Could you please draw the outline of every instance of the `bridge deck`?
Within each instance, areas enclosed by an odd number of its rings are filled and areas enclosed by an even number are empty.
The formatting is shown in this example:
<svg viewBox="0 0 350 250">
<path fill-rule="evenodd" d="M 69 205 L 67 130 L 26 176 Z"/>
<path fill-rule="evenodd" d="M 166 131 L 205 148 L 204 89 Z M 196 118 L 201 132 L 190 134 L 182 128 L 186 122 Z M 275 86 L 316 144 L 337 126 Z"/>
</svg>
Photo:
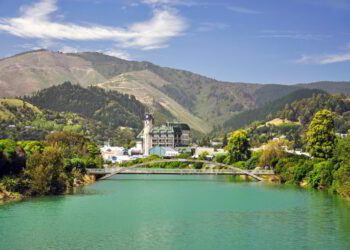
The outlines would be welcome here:
<svg viewBox="0 0 350 250">
<path fill-rule="evenodd" d="M 111 174 L 115 172 L 120 172 L 117 174 L 159 174 L 180 175 L 242 175 L 242 172 L 240 171 L 228 169 L 165 169 L 143 168 L 135 168 L 131 169 L 115 168 L 107 168 L 103 169 L 88 169 L 88 173 L 98 175 L 106 175 Z M 274 170 L 244 170 L 245 172 L 250 173 L 256 175 L 274 175 Z"/>
</svg>

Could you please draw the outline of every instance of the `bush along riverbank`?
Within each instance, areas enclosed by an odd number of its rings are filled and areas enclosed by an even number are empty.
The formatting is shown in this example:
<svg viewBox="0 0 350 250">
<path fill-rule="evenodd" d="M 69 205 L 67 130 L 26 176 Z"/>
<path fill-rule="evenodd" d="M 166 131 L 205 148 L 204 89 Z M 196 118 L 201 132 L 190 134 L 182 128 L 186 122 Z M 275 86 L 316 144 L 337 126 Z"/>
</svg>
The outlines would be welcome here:
<svg viewBox="0 0 350 250">
<path fill-rule="evenodd" d="M 80 135 L 67 132 L 54 132 L 47 136 L 46 141 L 22 141 L 0 140 L 0 201 L 5 201 L 18 200 L 25 197 L 48 195 L 57 195 L 72 192 L 73 188 L 77 186 L 92 182 L 93 179 L 86 175 L 86 168 L 97 168 L 102 167 L 103 163 L 98 146 L 86 138 Z"/>
<path fill-rule="evenodd" d="M 316 113 L 311 121 L 300 136 L 302 139 L 303 147 L 309 154 L 309 156 L 293 154 L 288 150 L 295 142 L 280 138 L 276 138 L 261 146 L 260 149 L 254 152 L 250 152 L 250 138 L 249 129 L 245 130 L 239 130 L 231 133 L 227 147 L 228 154 L 218 156 L 213 159 L 216 161 L 231 164 L 237 167 L 248 169 L 252 169 L 256 167 L 274 169 L 277 176 L 276 180 L 282 183 L 290 183 L 306 187 L 327 191 L 340 196 L 350 199 L 350 138 L 348 135 L 336 136 L 335 129 L 335 114 L 327 110 L 321 110 Z"/>
</svg>

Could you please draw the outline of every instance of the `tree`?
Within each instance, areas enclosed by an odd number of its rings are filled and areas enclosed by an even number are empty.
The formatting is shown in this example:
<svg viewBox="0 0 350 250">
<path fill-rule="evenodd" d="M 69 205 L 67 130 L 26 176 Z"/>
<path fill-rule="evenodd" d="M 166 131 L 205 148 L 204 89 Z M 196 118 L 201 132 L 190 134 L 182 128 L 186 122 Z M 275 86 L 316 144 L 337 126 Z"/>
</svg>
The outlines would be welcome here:
<svg viewBox="0 0 350 250">
<path fill-rule="evenodd" d="M 259 162 L 259 166 L 262 167 L 266 167 L 266 166 L 270 167 L 274 167 L 278 160 L 286 156 L 287 154 L 285 150 L 289 147 L 291 143 L 288 141 L 283 139 L 280 139 L 276 140 L 272 140 L 267 143 L 264 148 L 260 157 Z"/>
<path fill-rule="evenodd" d="M 244 161 L 249 159 L 251 155 L 250 148 L 249 140 L 247 131 L 243 130 L 239 130 L 235 131 L 230 135 L 227 147 L 226 147 L 229 153 L 228 157 L 228 161 L 225 161 L 231 163 L 239 161 Z"/>
<path fill-rule="evenodd" d="M 343 162 L 338 170 L 336 170 L 334 174 L 333 188 L 334 191 L 342 196 L 346 197 L 350 197 L 350 164 L 348 160 L 347 162 Z"/>
<path fill-rule="evenodd" d="M 335 145 L 336 139 L 334 128 L 334 118 L 332 112 L 324 109 L 316 113 L 311 122 L 306 133 L 307 144 L 307 148 L 310 154 L 315 157 L 320 158 L 328 159 L 328 158 L 332 157 Z"/>
<path fill-rule="evenodd" d="M 44 149 L 42 153 L 38 152 L 34 152 L 28 159 L 28 165 L 25 171 L 25 174 L 29 181 L 30 187 L 30 193 L 33 195 L 58 194 L 65 192 L 67 187 L 68 181 L 68 177 L 64 170 L 63 158 L 62 153 L 60 149 L 49 146 Z"/>
<path fill-rule="evenodd" d="M 228 143 L 228 140 L 227 135 L 225 132 L 222 143 L 223 147 L 226 147 Z"/>
<path fill-rule="evenodd" d="M 345 137 L 347 138 L 338 138 L 333 152 L 333 156 L 337 161 L 341 162 L 345 162 L 349 161 L 350 143 L 350 137 Z"/>
<path fill-rule="evenodd" d="M 323 161 L 314 165 L 313 169 L 309 174 L 309 178 L 308 178 L 310 186 L 314 188 L 320 189 L 324 189 L 330 187 L 332 183 L 333 179 L 332 173 L 333 169 L 333 162 L 329 161 Z"/>
</svg>

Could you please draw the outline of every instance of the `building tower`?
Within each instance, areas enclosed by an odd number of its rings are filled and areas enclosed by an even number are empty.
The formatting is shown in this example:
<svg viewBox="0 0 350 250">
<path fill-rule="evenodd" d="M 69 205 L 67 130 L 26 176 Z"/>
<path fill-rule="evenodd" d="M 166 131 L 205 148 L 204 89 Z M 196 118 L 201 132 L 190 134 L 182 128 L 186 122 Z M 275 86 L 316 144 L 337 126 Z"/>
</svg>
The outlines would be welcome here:
<svg viewBox="0 0 350 250">
<path fill-rule="evenodd" d="M 151 133 L 153 126 L 154 119 L 152 115 L 150 114 L 146 114 L 144 120 L 143 140 L 143 154 L 147 156 L 149 155 L 149 151 L 152 146 L 152 138 Z"/>
</svg>

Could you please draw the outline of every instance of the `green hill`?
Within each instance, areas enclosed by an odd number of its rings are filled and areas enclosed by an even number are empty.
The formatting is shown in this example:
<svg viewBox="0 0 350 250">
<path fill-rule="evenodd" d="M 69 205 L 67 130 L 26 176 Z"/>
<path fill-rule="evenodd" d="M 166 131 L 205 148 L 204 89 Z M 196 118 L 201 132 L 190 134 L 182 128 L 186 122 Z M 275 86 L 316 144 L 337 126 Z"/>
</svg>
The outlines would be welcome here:
<svg viewBox="0 0 350 250">
<path fill-rule="evenodd" d="M 92 87 L 84 88 L 78 85 L 74 85 L 69 82 L 65 82 L 65 83 L 42 90 L 31 96 L 28 96 L 23 99 L 39 107 L 60 112 L 70 112 L 79 114 L 91 119 L 103 122 L 103 123 L 115 128 L 120 126 L 131 127 L 137 129 L 141 129 L 142 125 L 142 119 L 146 111 L 145 106 L 135 99 L 135 97 L 111 91 L 106 91 L 100 88 Z"/>
<path fill-rule="evenodd" d="M 327 109 L 333 112 L 339 116 L 336 119 L 336 125 L 338 129 L 342 132 L 346 132 L 350 127 L 350 100 L 344 95 L 331 95 L 324 93 L 319 93 L 307 98 L 300 99 L 288 104 L 284 106 L 284 108 L 277 112 L 275 116 L 283 119 L 287 119 L 292 121 L 296 121 L 300 122 L 304 127 L 309 123 L 316 112 L 323 109 Z"/>
<path fill-rule="evenodd" d="M 293 92 L 281 98 L 271 102 L 266 103 L 262 107 L 243 112 L 236 115 L 231 118 L 224 123 L 224 130 L 234 130 L 248 125 L 256 121 L 265 121 L 272 117 L 276 116 L 277 112 L 284 108 L 288 104 L 298 100 L 310 97 L 316 94 L 326 94 L 325 92 L 320 90 L 306 89 L 298 89 Z"/>
<path fill-rule="evenodd" d="M 98 120 L 88 118 L 79 114 L 68 112 L 59 112 L 40 108 L 25 101 L 18 99 L 0 99 L 0 139 L 27 140 L 43 140 L 49 134 L 55 131 L 68 131 L 80 134 L 85 136 L 100 144 L 109 141 L 114 144 L 119 145 L 126 145 L 131 143 L 134 139 L 138 131 L 131 129 L 119 127 L 113 127 L 108 124 Z"/>
<path fill-rule="evenodd" d="M 39 109 L 33 105 L 24 101 L 17 99 L 0 99 L 0 121 L 13 120 L 15 121 L 20 120 L 30 119 L 36 115 L 41 113 L 40 109 Z"/>
</svg>

